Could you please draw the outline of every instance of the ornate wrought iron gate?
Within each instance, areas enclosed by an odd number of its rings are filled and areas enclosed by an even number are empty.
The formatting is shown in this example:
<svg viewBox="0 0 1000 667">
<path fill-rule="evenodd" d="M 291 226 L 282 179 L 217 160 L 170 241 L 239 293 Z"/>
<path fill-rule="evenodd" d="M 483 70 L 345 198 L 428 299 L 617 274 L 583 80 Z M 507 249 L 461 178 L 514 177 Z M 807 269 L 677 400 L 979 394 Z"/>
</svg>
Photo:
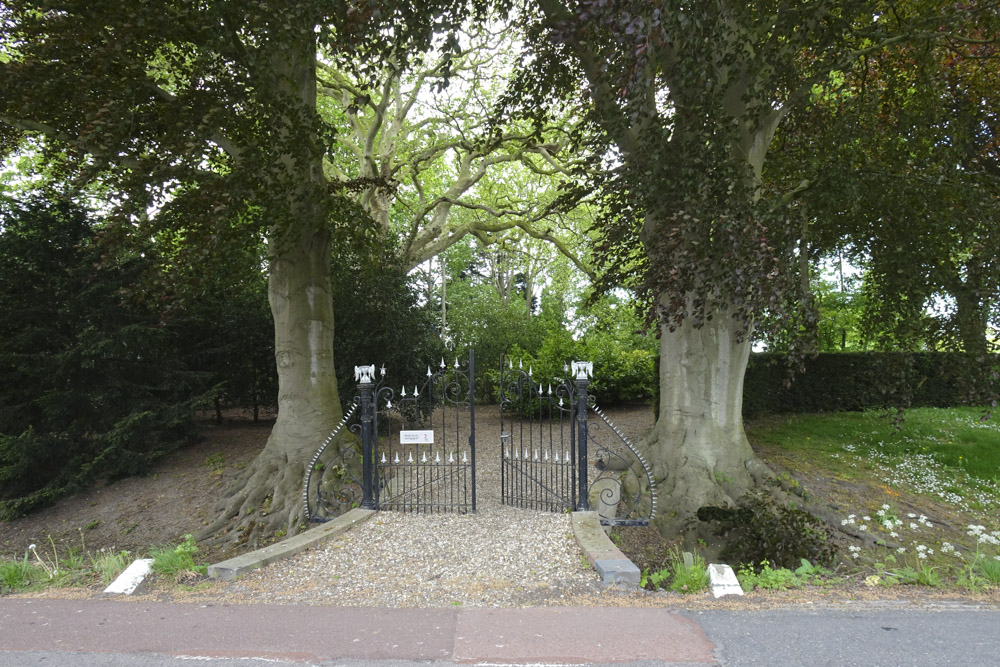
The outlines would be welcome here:
<svg viewBox="0 0 1000 667">
<path fill-rule="evenodd" d="M 511 359 L 501 359 L 502 374 L 500 386 L 501 456 L 501 494 L 503 503 L 521 508 L 551 511 L 563 511 L 585 507 L 586 499 L 579 498 L 578 460 L 586 461 L 586 451 L 578 451 L 577 390 L 569 381 L 557 381 L 554 390 L 551 384 L 547 388 L 534 382 L 532 368 L 525 372 L 521 363 L 515 370 Z"/>
<path fill-rule="evenodd" d="M 524 371 L 521 363 L 515 370 L 511 360 L 502 361 L 500 396 L 501 424 L 501 492 L 504 505 L 550 511 L 597 510 L 604 525 L 646 525 L 656 514 L 656 500 L 649 466 L 635 447 L 594 404 L 587 391 L 594 368 L 590 362 L 573 362 L 564 366 L 565 377 L 544 385 L 534 381 L 532 368 Z"/>
<path fill-rule="evenodd" d="M 442 360 L 435 371 L 429 367 L 423 386 L 401 387 L 398 393 L 386 383 L 386 369 L 364 366 L 354 368 L 359 392 L 341 422 L 315 454 L 308 469 L 304 490 L 305 512 L 310 521 L 322 522 L 353 507 L 416 512 L 476 512 L 475 437 L 475 354 L 471 350 L 466 361 L 456 360 L 451 367 Z"/>
<path fill-rule="evenodd" d="M 373 459 L 375 470 L 375 508 L 415 512 L 453 512 L 464 513 L 476 511 L 475 392 L 474 354 L 471 350 L 467 362 L 461 363 L 457 358 L 449 368 L 442 359 L 437 370 L 428 369 L 424 387 L 413 386 L 411 393 L 404 386 L 397 395 L 387 386 L 376 391 L 375 448 Z"/>
<path fill-rule="evenodd" d="M 467 360 L 428 369 L 423 386 L 402 387 L 398 392 L 386 383 L 386 370 L 364 365 L 355 369 L 359 392 L 340 423 L 318 450 L 309 465 L 304 492 L 305 512 L 310 521 L 325 521 L 353 507 L 414 512 L 476 512 L 475 356 L 471 350 Z M 657 513 L 650 469 L 641 455 L 587 395 L 593 364 L 578 361 L 564 367 L 566 377 L 545 385 L 536 382 L 532 372 L 503 359 L 500 387 L 501 499 L 504 504 L 527 509 L 557 511 L 596 509 L 605 525 L 645 525 Z"/>
</svg>

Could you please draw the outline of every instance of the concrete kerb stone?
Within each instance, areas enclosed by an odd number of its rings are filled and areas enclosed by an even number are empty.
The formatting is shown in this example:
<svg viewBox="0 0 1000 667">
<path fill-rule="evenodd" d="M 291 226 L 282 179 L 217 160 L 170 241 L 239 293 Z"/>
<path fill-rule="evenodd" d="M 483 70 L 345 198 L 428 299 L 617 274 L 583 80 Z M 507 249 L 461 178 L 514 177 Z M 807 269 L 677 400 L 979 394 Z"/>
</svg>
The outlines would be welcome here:
<svg viewBox="0 0 1000 667">
<path fill-rule="evenodd" d="M 590 511 L 586 512 L 572 512 L 571 521 L 575 539 L 588 560 L 601 577 L 604 583 L 615 584 L 639 585 L 641 573 L 635 564 L 630 561 L 614 544 L 602 528 L 598 512 Z"/>
<path fill-rule="evenodd" d="M 292 556 L 322 541 L 339 535 L 375 516 L 375 510 L 367 510 L 355 508 L 336 518 L 277 543 L 209 566 L 207 572 L 210 577 L 226 580 L 230 580 L 242 574 Z"/>
</svg>

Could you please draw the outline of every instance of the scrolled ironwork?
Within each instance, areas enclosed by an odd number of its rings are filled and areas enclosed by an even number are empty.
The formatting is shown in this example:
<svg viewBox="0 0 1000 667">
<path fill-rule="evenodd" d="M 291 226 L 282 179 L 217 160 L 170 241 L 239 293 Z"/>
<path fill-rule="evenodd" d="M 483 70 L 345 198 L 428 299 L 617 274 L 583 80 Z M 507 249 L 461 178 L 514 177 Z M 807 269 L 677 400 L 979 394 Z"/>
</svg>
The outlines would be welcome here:
<svg viewBox="0 0 1000 667">
<path fill-rule="evenodd" d="M 600 408 L 593 406 L 592 411 L 599 419 L 588 422 L 588 437 L 593 464 L 592 468 L 598 472 L 591 480 L 588 489 L 592 507 L 600 513 L 602 525 L 647 525 L 656 515 L 656 495 L 650 466 L 632 442 L 611 421 Z M 600 437 L 605 433 L 611 433 L 608 438 Z"/>
<path fill-rule="evenodd" d="M 386 389 L 380 390 L 376 401 L 377 431 L 375 458 L 375 486 L 376 502 L 379 508 L 410 512 L 475 512 L 475 451 L 473 390 L 474 386 L 474 358 L 470 352 L 468 361 L 456 359 L 453 365 L 444 364 L 444 359 L 434 371 L 429 365 L 426 379 L 422 385 L 409 385 L 396 392 Z M 401 443 L 402 432 L 410 429 L 428 430 L 433 434 L 433 443 Z"/>
<path fill-rule="evenodd" d="M 572 510 L 576 504 L 577 450 L 574 424 L 576 390 L 572 383 L 561 380 L 544 384 L 536 381 L 531 367 L 526 371 L 521 363 L 515 370 L 512 360 L 502 360 L 500 384 L 501 448 L 501 491 L 503 504 L 524 508 L 551 511 Z"/>
</svg>

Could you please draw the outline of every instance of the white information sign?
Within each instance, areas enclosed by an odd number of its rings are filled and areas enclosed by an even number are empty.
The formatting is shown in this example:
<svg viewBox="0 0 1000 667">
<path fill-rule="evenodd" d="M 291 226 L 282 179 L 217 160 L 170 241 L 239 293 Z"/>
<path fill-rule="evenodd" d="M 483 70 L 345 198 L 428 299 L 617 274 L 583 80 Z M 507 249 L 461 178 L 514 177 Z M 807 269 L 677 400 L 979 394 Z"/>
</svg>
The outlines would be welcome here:
<svg viewBox="0 0 1000 667">
<path fill-rule="evenodd" d="M 433 444 L 434 440 L 434 430 L 400 430 L 400 444 Z"/>
</svg>

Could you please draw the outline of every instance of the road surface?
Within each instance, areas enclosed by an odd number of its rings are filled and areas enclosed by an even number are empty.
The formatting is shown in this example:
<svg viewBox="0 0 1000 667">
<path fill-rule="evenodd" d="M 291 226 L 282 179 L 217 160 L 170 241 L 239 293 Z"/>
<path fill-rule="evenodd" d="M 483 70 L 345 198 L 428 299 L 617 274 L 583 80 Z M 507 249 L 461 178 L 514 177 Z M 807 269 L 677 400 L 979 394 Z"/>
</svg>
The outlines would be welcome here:
<svg viewBox="0 0 1000 667">
<path fill-rule="evenodd" d="M 112 665 L 171 666 L 201 663 L 212 665 L 330 665 L 388 667 L 434 664 L 516 665 L 597 664 L 674 665 L 866 665 L 967 665 L 1000 665 L 1000 610 L 969 607 L 937 608 L 877 607 L 727 611 L 689 611 L 662 609 L 577 607 L 518 609 L 387 609 L 276 605 L 214 605 L 102 600 L 2 599 L 0 603 L 0 665 L 14 667 L 30 665 L 66 665 L 88 667 Z"/>
</svg>

